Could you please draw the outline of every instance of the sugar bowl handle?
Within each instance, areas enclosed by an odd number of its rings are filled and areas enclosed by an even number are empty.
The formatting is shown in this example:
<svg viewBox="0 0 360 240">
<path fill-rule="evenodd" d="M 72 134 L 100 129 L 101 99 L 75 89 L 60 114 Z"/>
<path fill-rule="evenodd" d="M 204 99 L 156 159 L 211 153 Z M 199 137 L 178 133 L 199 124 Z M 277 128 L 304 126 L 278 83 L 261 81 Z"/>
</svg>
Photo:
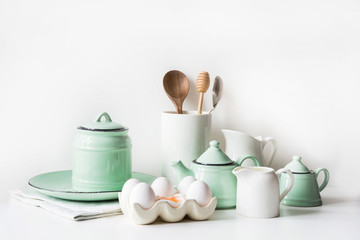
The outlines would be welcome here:
<svg viewBox="0 0 360 240">
<path fill-rule="evenodd" d="M 318 176 L 321 171 L 325 172 L 324 173 L 324 178 L 323 182 L 320 186 L 319 188 L 319 192 L 320 192 L 327 186 L 329 179 L 329 171 L 325 168 L 318 168 L 315 170 L 315 174 L 316 180 Z"/>
<path fill-rule="evenodd" d="M 289 180 L 291 180 L 287 182 L 287 185 L 283 192 L 280 195 L 280 202 L 282 201 L 285 196 L 286 196 L 293 186 L 294 182 L 294 178 L 292 173 L 289 169 L 283 168 L 280 169 L 276 171 L 276 175 L 278 176 L 283 173 L 287 173 L 289 176 Z"/>
</svg>

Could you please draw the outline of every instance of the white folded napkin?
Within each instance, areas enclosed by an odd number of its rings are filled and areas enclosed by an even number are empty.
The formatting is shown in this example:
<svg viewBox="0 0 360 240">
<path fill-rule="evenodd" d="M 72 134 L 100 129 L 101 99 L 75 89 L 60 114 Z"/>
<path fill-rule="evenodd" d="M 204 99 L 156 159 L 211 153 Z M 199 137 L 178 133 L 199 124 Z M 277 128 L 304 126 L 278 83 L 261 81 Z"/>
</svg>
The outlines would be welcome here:
<svg viewBox="0 0 360 240">
<path fill-rule="evenodd" d="M 45 195 L 34 190 L 29 187 L 22 190 L 15 190 L 10 192 L 13 197 L 23 202 L 33 206 L 42 208 L 50 212 L 64 217 L 73 220 L 79 221 L 111 216 L 122 214 L 121 208 L 118 200 L 105 201 L 87 202 L 72 201 L 64 200 Z"/>
</svg>

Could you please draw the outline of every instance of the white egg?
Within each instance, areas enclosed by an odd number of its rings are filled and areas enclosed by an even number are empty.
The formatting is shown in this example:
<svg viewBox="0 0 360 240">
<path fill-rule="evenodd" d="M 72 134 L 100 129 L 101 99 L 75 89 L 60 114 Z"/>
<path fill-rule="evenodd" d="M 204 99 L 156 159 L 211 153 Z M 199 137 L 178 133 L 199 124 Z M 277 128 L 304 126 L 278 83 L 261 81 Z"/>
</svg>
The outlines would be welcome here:
<svg viewBox="0 0 360 240">
<path fill-rule="evenodd" d="M 201 206 L 206 206 L 210 201 L 212 197 L 212 195 L 211 191 L 209 187 L 204 181 L 198 180 L 196 181 L 194 181 L 189 187 L 186 193 L 186 198 L 189 199 L 193 199 Z"/>
<path fill-rule="evenodd" d="M 122 189 L 122 197 L 129 197 L 131 193 L 131 192 L 135 186 L 139 183 L 141 182 L 137 179 L 133 178 L 125 182 L 125 183 Z"/>
<path fill-rule="evenodd" d="M 167 198 L 173 196 L 176 192 L 171 183 L 166 177 L 157 177 L 153 182 L 151 186 L 154 191 L 156 196 L 163 197 Z"/>
<path fill-rule="evenodd" d="M 130 204 L 138 203 L 142 208 L 147 209 L 151 208 L 155 203 L 156 199 L 155 194 L 153 190 L 148 184 L 141 182 L 136 185 L 131 192 L 129 202 L 130 200 Z"/>
<path fill-rule="evenodd" d="M 195 181 L 196 181 L 195 177 L 191 176 L 188 176 L 184 178 L 179 182 L 177 189 L 179 193 L 186 194 L 187 191 L 190 185 Z"/>
</svg>

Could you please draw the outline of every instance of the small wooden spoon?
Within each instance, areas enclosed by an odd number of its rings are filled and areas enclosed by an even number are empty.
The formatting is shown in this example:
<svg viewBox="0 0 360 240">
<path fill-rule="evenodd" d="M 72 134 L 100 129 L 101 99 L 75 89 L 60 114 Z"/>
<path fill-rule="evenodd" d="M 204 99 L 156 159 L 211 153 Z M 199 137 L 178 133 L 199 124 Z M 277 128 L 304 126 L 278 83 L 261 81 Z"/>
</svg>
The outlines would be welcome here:
<svg viewBox="0 0 360 240">
<path fill-rule="evenodd" d="M 183 113 L 182 106 L 185 99 L 188 94 L 189 90 L 189 82 L 186 76 L 182 72 L 175 70 L 173 70 L 166 73 L 163 79 L 163 84 L 165 91 L 167 95 L 171 100 L 175 106 L 176 110 L 178 114 L 182 114 Z"/>
<path fill-rule="evenodd" d="M 200 73 L 197 79 L 196 80 L 196 88 L 199 93 L 200 91 L 200 95 L 198 109 L 198 114 L 202 114 L 202 110 L 203 98 L 204 94 L 208 89 L 210 84 L 210 80 L 209 73 L 207 72 L 200 72 Z"/>
</svg>

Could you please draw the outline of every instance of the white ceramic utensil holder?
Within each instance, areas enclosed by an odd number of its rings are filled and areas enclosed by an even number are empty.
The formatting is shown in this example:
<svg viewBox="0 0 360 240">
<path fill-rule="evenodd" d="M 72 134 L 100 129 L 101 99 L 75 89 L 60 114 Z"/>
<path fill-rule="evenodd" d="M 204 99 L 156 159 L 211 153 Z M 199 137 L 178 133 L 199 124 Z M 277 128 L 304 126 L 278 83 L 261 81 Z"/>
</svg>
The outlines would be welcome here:
<svg viewBox="0 0 360 240">
<path fill-rule="evenodd" d="M 171 163 L 180 160 L 189 168 L 191 161 L 196 159 L 208 148 L 208 144 L 210 140 L 211 126 L 211 114 L 204 112 L 198 115 L 196 111 L 184 111 L 184 114 L 178 114 L 175 112 L 163 112 L 161 118 L 161 151 L 162 171 L 162 175 L 168 178 L 174 186 L 178 183 L 174 169 L 171 167 Z"/>
</svg>

